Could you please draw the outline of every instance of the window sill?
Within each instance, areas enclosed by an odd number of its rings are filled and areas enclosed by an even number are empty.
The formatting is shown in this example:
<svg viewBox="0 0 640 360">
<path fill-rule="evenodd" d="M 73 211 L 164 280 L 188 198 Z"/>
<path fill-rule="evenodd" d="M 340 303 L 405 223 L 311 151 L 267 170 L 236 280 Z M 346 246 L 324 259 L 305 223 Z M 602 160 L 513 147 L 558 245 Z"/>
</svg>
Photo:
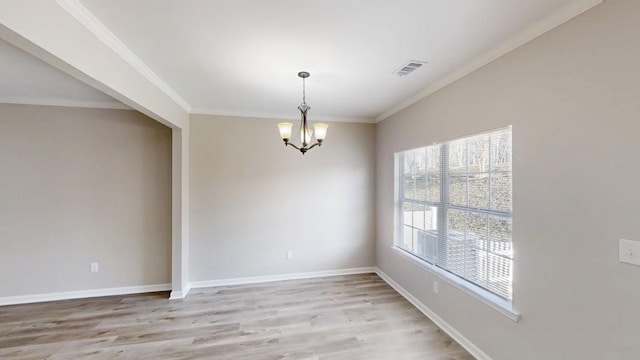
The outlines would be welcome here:
<svg viewBox="0 0 640 360">
<path fill-rule="evenodd" d="M 410 254 L 394 245 L 391 247 L 394 253 L 408 259 L 415 264 L 422 268 L 446 281 L 449 284 L 453 286 L 482 303 L 513 321 L 518 322 L 520 318 L 520 313 L 514 311 L 511 303 L 489 292 L 455 276 Z"/>
</svg>

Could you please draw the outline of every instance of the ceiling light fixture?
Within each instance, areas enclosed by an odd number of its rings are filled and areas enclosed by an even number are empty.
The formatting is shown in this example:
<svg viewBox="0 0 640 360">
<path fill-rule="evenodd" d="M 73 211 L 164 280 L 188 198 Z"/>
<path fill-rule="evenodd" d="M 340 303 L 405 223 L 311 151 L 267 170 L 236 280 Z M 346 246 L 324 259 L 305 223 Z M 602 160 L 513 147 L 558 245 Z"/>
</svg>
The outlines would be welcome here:
<svg viewBox="0 0 640 360">
<path fill-rule="evenodd" d="M 303 100 L 298 108 L 300 111 L 301 115 L 300 136 L 301 146 L 297 146 L 290 142 L 292 134 L 293 124 L 288 122 L 278 123 L 277 125 L 279 129 L 280 135 L 286 146 L 289 145 L 298 150 L 304 155 L 309 150 L 317 146 L 321 146 L 326 136 L 329 125 L 321 123 L 314 123 L 313 126 L 314 130 L 312 131 L 308 128 L 307 121 L 307 112 L 310 108 L 306 103 L 305 79 L 311 75 L 307 72 L 302 71 L 297 74 L 303 81 Z M 311 144 L 313 132 L 315 132 L 316 143 Z"/>
</svg>

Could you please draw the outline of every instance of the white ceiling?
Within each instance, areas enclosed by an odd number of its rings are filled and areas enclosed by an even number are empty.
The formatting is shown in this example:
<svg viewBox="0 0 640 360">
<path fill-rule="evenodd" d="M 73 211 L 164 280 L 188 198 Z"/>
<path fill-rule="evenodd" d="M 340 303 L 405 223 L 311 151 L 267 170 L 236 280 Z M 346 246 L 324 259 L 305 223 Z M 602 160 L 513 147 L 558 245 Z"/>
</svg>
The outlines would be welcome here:
<svg viewBox="0 0 640 360">
<path fill-rule="evenodd" d="M 594 0 L 222 0 L 56 0 L 61 6 L 188 112 L 198 113 L 285 118 L 298 118 L 297 106 L 301 100 L 301 80 L 295 75 L 302 69 L 312 74 L 307 81 L 307 99 L 311 120 L 376 121 L 423 97 L 574 16 Z M 0 42 L 0 102 L 92 104 L 102 107 L 120 107 L 124 105 L 4 42 Z M 427 61 L 426 65 L 409 76 L 399 77 L 392 73 L 410 60 Z"/>
<path fill-rule="evenodd" d="M 45 105 L 109 108 L 127 108 L 125 105 L 42 61 L 4 41 L 0 39 L 0 103 L 40 104 Z"/>
<path fill-rule="evenodd" d="M 311 107 L 310 118 L 372 119 L 398 104 L 561 8 L 570 4 L 571 0 L 311 0 L 300 1 L 280 0 L 80 0 L 83 5 L 142 61 L 192 106 L 192 112 L 202 113 L 296 117 L 301 95 L 301 82 L 296 73 L 302 69 L 312 74 L 307 81 L 307 101 Z M 391 73 L 409 60 L 429 61 L 429 65 L 407 77 L 399 77 Z"/>
</svg>

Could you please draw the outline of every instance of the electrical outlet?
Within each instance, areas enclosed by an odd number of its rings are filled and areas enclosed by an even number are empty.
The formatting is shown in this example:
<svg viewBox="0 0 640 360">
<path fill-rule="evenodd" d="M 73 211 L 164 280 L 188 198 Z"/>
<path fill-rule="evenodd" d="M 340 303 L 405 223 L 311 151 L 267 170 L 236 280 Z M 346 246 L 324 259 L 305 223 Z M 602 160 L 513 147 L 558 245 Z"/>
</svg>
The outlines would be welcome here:
<svg viewBox="0 0 640 360">
<path fill-rule="evenodd" d="M 640 265 L 640 242 L 636 241 L 629 240 L 623 239 L 619 239 L 619 260 L 622 262 L 636 265 Z"/>
<path fill-rule="evenodd" d="M 289 250 L 286 255 L 287 256 L 287 260 L 292 260 L 293 256 L 293 251 Z"/>
<path fill-rule="evenodd" d="M 433 292 L 436 294 L 440 293 L 439 292 L 439 285 L 437 281 L 434 281 L 433 284 Z"/>
<path fill-rule="evenodd" d="M 92 262 L 90 265 L 90 271 L 94 273 L 99 271 L 99 264 L 96 262 Z"/>
</svg>

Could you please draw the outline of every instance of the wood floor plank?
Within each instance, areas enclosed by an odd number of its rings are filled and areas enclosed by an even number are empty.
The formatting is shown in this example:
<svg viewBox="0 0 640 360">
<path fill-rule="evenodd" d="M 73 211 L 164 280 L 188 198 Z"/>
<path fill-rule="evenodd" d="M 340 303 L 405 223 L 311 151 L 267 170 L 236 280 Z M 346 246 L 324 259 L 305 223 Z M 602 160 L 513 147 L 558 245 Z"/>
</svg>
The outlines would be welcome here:
<svg viewBox="0 0 640 360">
<path fill-rule="evenodd" d="M 0 359 L 32 360 L 36 359 L 49 360 L 160 359 L 279 360 L 390 359 L 469 360 L 474 358 L 375 274 L 366 274 L 200 289 L 194 289 L 185 300 L 168 301 L 166 292 L 0 307 Z"/>
</svg>

